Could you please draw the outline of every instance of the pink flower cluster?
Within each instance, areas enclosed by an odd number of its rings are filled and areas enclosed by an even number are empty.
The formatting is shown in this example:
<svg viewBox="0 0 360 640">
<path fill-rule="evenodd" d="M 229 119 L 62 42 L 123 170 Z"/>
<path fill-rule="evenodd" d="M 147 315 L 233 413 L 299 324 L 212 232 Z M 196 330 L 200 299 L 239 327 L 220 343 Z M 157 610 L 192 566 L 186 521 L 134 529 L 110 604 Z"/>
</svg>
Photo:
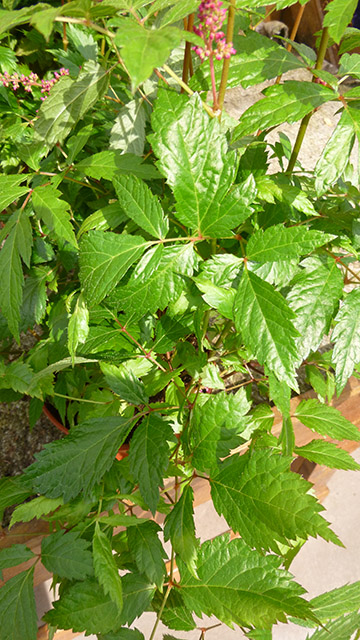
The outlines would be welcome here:
<svg viewBox="0 0 360 640">
<path fill-rule="evenodd" d="M 192 48 L 202 60 L 209 57 L 214 53 L 217 60 L 225 58 L 229 58 L 236 53 L 232 42 L 226 43 L 225 35 L 221 28 L 226 16 L 227 9 L 222 7 L 223 3 L 219 0 L 212 1 L 206 0 L 199 5 L 198 16 L 200 22 L 199 26 L 193 28 L 194 32 L 203 39 L 205 47 L 196 46 Z M 213 43 L 216 43 L 216 49 L 213 49 Z"/>
<path fill-rule="evenodd" d="M 41 81 L 36 73 L 31 72 L 29 76 L 21 75 L 14 73 L 11 76 L 8 72 L 0 73 L 0 82 L 6 87 L 11 86 L 15 92 L 21 85 L 27 92 L 32 92 L 32 87 L 34 86 L 41 87 L 41 94 L 47 94 L 40 97 L 41 101 L 45 100 L 54 84 L 59 80 L 61 76 L 69 75 L 69 70 L 65 68 L 61 68 L 58 72 L 54 72 L 54 77 L 48 80 L 42 79 Z"/>
</svg>

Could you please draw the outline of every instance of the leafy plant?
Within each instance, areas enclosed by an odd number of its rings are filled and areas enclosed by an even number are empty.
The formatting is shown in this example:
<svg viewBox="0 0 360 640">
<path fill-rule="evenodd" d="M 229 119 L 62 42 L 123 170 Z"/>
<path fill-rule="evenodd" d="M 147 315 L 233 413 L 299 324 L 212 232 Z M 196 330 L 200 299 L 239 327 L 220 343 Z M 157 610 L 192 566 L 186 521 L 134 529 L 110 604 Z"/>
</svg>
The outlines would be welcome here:
<svg viewBox="0 0 360 640">
<path fill-rule="evenodd" d="M 355 35 L 346 31 L 355 3 L 333 0 L 328 5 L 317 58 L 296 44 L 300 57 L 252 30 L 261 12 L 260 1 L 203 2 L 196 18 L 197 1 L 187 0 L 76 0 L 66 3 L 36 4 L 4 1 L 0 14 L 1 122 L 1 334 L 0 393 L 2 402 L 29 395 L 31 426 L 43 410 L 66 435 L 44 447 L 20 477 L 0 480 L 0 509 L 17 504 L 10 525 L 38 518 L 50 524 L 39 557 L 60 588 L 60 597 L 44 618 L 52 630 L 62 628 L 97 635 L 100 640 L 140 639 L 144 636 L 131 625 L 145 610 L 157 613 L 150 640 L 155 639 L 160 620 L 171 630 L 189 631 L 197 627 L 193 615 L 213 615 L 223 624 L 239 626 L 248 638 L 270 639 L 272 625 L 290 620 L 317 629 L 313 637 L 349 638 L 359 627 L 359 582 L 307 601 L 289 570 L 292 559 L 310 535 L 342 545 L 324 517 L 308 482 L 289 468 L 296 454 L 333 468 L 359 469 L 350 454 L 326 438 L 360 441 L 359 431 L 327 402 L 342 392 L 351 374 L 357 376 L 360 359 L 359 271 L 354 266 L 359 250 L 358 185 L 348 157 L 359 133 L 360 91 L 340 83 L 349 74 L 359 79 L 359 54 L 349 54 Z M 0 639 L 36 639 L 36 620 L 32 567 L 10 579 L 0 591 Z M 312 174 L 302 169 L 297 158 L 309 119 L 317 106 L 336 100 L 342 115 Z M 296 68 L 309 68 L 313 82 L 287 81 L 275 85 L 236 122 L 222 110 L 226 86 L 250 86 Z M 223 535 L 200 545 L 195 531 L 193 480 L 200 477 L 210 485 L 213 504 L 239 539 Z M 292 151 L 284 135 L 272 148 L 283 170 L 268 174 L 267 132 L 274 126 L 303 119 Z M 0 552 L 1 570 L 37 558 L 25 545 L 15 544 Z M 344 47 L 338 79 L 321 70 L 329 38 Z M 298 392 L 301 371 L 316 394 L 291 411 L 290 397 Z M 318 435 L 306 446 L 297 447 L 292 419 L 296 418 Z M 13 340 L 19 342 L 25 331 L 35 336 L 34 346 L 19 358 L 11 358 Z M 271 434 L 274 404 L 284 417 L 280 437 Z M 169 558 L 160 539 L 155 513 L 164 514 L 164 539 L 171 544 Z M 320 348 L 325 335 L 333 340 L 327 351 Z"/>
</svg>

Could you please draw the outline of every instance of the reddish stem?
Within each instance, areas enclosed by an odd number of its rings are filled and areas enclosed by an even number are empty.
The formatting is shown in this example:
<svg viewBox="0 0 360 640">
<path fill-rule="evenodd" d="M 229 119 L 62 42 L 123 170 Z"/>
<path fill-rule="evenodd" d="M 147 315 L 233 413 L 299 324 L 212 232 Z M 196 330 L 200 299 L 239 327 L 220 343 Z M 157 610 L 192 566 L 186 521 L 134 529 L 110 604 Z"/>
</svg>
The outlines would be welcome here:
<svg viewBox="0 0 360 640">
<path fill-rule="evenodd" d="M 60 431 L 66 434 L 70 433 L 69 432 L 69 431 L 63 424 L 58 421 L 44 404 L 42 409 L 43 413 L 47 416 L 54 426 Z"/>
<path fill-rule="evenodd" d="M 211 77 L 212 90 L 213 100 L 213 108 L 215 111 L 218 109 L 218 105 L 216 87 L 215 71 L 214 67 L 213 52 L 211 52 L 209 58 L 210 69 Z"/>
</svg>

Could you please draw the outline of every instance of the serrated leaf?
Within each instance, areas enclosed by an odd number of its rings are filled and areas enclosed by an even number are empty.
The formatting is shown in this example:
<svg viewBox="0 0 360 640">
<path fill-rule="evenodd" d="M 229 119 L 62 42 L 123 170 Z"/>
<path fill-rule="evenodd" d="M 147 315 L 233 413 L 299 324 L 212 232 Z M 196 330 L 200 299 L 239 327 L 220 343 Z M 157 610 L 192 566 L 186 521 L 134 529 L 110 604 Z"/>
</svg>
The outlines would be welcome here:
<svg viewBox="0 0 360 640">
<path fill-rule="evenodd" d="M 160 179 L 161 175 L 153 165 L 144 163 L 142 158 L 130 153 L 124 154 L 118 150 L 108 150 L 88 156 L 76 165 L 76 169 L 82 172 L 86 175 L 98 179 L 103 178 L 111 181 L 116 174 L 133 174 L 145 180 Z"/>
<path fill-rule="evenodd" d="M 229 625 L 233 623 L 243 626 L 271 627 L 277 621 L 286 621 L 286 617 L 296 611 L 299 618 L 313 618 L 309 604 L 301 596 L 304 592 L 303 588 L 293 580 L 291 574 L 279 568 L 282 559 L 271 556 L 264 556 L 249 548 L 243 540 L 236 539 L 229 542 L 227 536 L 221 536 L 204 543 L 200 548 L 197 565 L 198 580 L 192 575 L 180 561 L 181 581 L 181 594 L 187 606 L 197 614 L 215 615 L 219 620 Z"/>
<path fill-rule="evenodd" d="M 152 349 L 158 354 L 162 354 L 173 349 L 178 342 L 180 338 L 190 333 L 190 329 L 186 326 L 184 318 L 184 324 L 182 324 L 183 318 L 172 318 L 167 315 L 162 315 L 156 325 L 156 330 L 155 341 L 152 346 Z"/>
<path fill-rule="evenodd" d="M 4 510 L 6 507 L 18 504 L 22 502 L 32 494 L 32 490 L 31 483 L 25 483 L 23 476 L 19 477 L 6 477 L 0 478 L 0 516 L 2 520 Z"/>
<path fill-rule="evenodd" d="M 166 606 L 162 613 L 161 620 L 167 628 L 185 631 L 189 631 L 195 629 L 196 625 L 191 612 L 185 604 L 179 590 L 172 589 L 166 603 Z M 154 601 L 153 606 L 156 609 Z M 168 637 L 172 636 L 164 636 L 164 638 Z"/>
<path fill-rule="evenodd" d="M 326 622 L 327 620 L 335 618 L 343 614 L 357 611 L 360 607 L 360 580 L 354 583 L 345 585 L 322 594 L 314 598 L 310 601 L 315 614 L 321 622 Z"/>
<path fill-rule="evenodd" d="M 311 640 L 351 640 L 354 632 L 359 630 L 360 622 L 360 613 L 352 613 L 352 614 L 340 617 L 326 624 L 326 628 L 319 629 L 313 634 L 311 636 Z M 306 640 L 310 640 L 310 636 L 307 636 Z"/>
<path fill-rule="evenodd" d="M 94 580 L 86 580 L 81 582 L 76 582 L 70 585 L 67 590 L 63 593 L 61 599 L 53 602 L 53 608 L 45 614 L 43 619 L 47 622 L 62 629 L 71 629 L 75 632 L 82 632 L 86 631 L 87 634 L 106 634 L 121 624 L 119 617 L 119 612 L 117 607 L 112 601 L 109 596 L 105 595 L 101 586 Z"/>
<path fill-rule="evenodd" d="M 295 453 L 309 460 L 321 465 L 325 465 L 330 468 L 343 469 L 359 470 L 360 466 L 348 452 L 337 446 L 333 443 L 321 440 L 314 440 L 309 443 L 301 447 L 295 447 Z"/>
<path fill-rule="evenodd" d="M 103 362 L 100 365 L 106 381 L 110 388 L 125 401 L 131 404 L 139 405 L 148 403 L 148 398 L 145 392 L 144 386 L 141 380 L 136 377 L 125 365 L 119 367 Z"/>
<path fill-rule="evenodd" d="M 351 152 L 355 139 L 355 131 L 351 119 L 345 110 L 332 134 L 324 148 L 315 168 L 315 186 L 317 195 L 321 195 L 342 176 L 348 163 Z M 343 150 L 339 154 L 339 148 Z"/>
<path fill-rule="evenodd" d="M 121 47 L 121 54 L 132 81 L 132 88 L 134 90 L 149 77 L 155 68 L 163 65 L 173 49 L 179 45 L 182 37 L 182 32 L 178 29 L 174 27 L 166 27 L 155 29 L 148 29 L 130 18 L 121 20 L 121 27 L 117 32 L 115 38 L 115 43 Z"/>
<path fill-rule="evenodd" d="M 102 516 L 99 520 L 100 523 L 103 523 L 112 527 L 126 527 L 126 528 L 134 526 L 137 527 L 141 524 L 146 522 L 149 520 L 146 518 L 139 518 L 136 516 L 132 516 L 121 514 L 115 514 L 108 516 Z"/>
<path fill-rule="evenodd" d="M 0 388 L 11 388 L 16 391 L 24 394 L 28 389 L 33 377 L 33 371 L 28 363 L 23 363 L 20 359 L 12 362 L 5 368 L 3 374 L 0 374 Z"/>
<path fill-rule="evenodd" d="M 189 449 L 192 454 L 192 463 L 195 468 L 204 471 L 216 467 L 221 457 L 227 456 L 231 450 L 240 445 L 245 440 L 240 436 L 246 425 L 245 415 L 249 410 L 251 405 L 247 399 L 244 389 L 240 389 L 236 394 L 221 392 L 215 395 L 211 395 L 204 405 L 196 404 L 191 416 L 190 424 Z"/>
<path fill-rule="evenodd" d="M 83 580 L 93 575 L 93 566 L 92 555 L 88 548 L 91 542 L 79 537 L 79 532 L 71 532 L 58 531 L 42 539 L 41 548 L 41 558 L 44 565 L 50 572 L 55 574 L 62 578 L 66 578 L 70 580 Z"/>
<path fill-rule="evenodd" d="M 218 287 L 222 287 L 229 288 L 239 272 L 243 262 L 242 259 L 230 254 L 217 254 L 210 257 L 200 265 L 200 274 L 204 279 L 209 280 Z"/>
<path fill-rule="evenodd" d="M 195 533 L 193 502 L 194 497 L 193 490 L 190 485 L 187 485 L 184 490 L 180 498 L 166 517 L 164 527 L 164 537 L 165 541 L 170 540 L 173 548 L 178 556 L 182 559 L 191 573 L 196 575 L 196 563 L 198 544 Z"/>
<path fill-rule="evenodd" d="M 105 231 L 108 229 L 114 229 L 127 220 L 127 216 L 118 203 L 113 203 L 98 210 L 86 218 L 83 222 L 78 232 L 78 239 L 86 232 L 93 229 L 98 230 Z"/>
<path fill-rule="evenodd" d="M 292 287 L 287 296 L 287 300 L 291 309 L 297 314 L 293 322 L 301 336 L 295 340 L 298 354 L 297 365 L 301 364 L 311 351 L 316 351 L 324 335 L 328 332 L 332 316 L 343 289 L 343 277 L 335 261 L 332 261 L 329 266 L 319 264 L 314 268 L 306 268 L 294 278 Z"/>
<path fill-rule="evenodd" d="M 158 199 L 144 182 L 135 176 L 114 176 L 113 182 L 120 204 L 128 217 L 135 221 L 138 225 L 152 236 L 161 239 L 165 238 L 168 231 L 168 221 L 165 217 L 160 203 Z"/>
<path fill-rule="evenodd" d="M 129 545 L 129 549 L 135 560 L 138 570 L 148 578 L 149 582 L 154 583 L 161 589 L 163 584 L 166 573 L 164 558 L 168 558 L 158 537 L 158 533 L 161 529 L 154 521 L 149 521 L 138 526 L 129 528 L 127 535 Z"/>
<path fill-rule="evenodd" d="M 336 366 L 335 375 L 338 396 L 340 394 L 353 371 L 354 367 L 360 360 L 360 289 L 353 289 L 347 296 L 335 319 L 336 324 L 332 334 L 332 340 L 335 344 L 332 359 Z"/>
<path fill-rule="evenodd" d="M 200 277 L 193 278 L 197 286 L 203 295 L 204 301 L 211 307 L 218 310 L 224 317 L 232 320 L 234 319 L 233 310 L 235 295 L 235 289 L 219 287 L 208 281 L 204 280 Z"/>
<path fill-rule="evenodd" d="M 323 26 L 328 28 L 330 36 L 338 45 L 342 37 L 346 28 L 351 21 L 357 5 L 357 0 L 333 0 L 327 4 L 325 18 L 324 16 Z"/>
<path fill-rule="evenodd" d="M 330 530 L 327 522 L 319 514 L 322 508 L 314 497 L 307 493 L 312 486 L 300 476 L 290 471 L 291 456 L 283 456 L 273 451 L 258 449 L 240 456 L 235 455 L 220 466 L 219 471 L 211 477 L 211 491 L 214 505 L 219 514 L 223 514 L 231 528 L 239 533 L 246 543 L 258 549 L 272 550 L 277 551 L 277 543 L 287 544 L 298 537 L 319 536 L 341 545 L 336 535 Z"/>
<path fill-rule="evenodd" d="M 302 400 L 295 411 L 295 416 L 307 427 L 321 435 L 327 435 L 334 439 L 341 440 L 346 439 L 351 440 L 360 441 L 360 433 L 357 427 L 349 421 L 334 407 L 323 404 L 316 399 Z"/>
<path fill-rule="evenodd" d="M 210 119 L 203 107 L 199 96 L 194 96 L 189 100 L 179 100 L 177 95 L 167 91 L 160 91 L 152 117 L 152 123 L 155 134 L 151 136 L 151 142 L 154 152 L 159 157 L 158 165 L 173 190 L 177 205 L 175 214 L 178 220 L 200 234 L 217 237 L 217 221 L 224 230 L 226 216 L 230 217 L 228 230 L 235 226 L 236 210 L 241 222 L 242 199 L 238 189 L 225 206 L 224 215 L 220 205 L 229 190 L 234 177 L 235 165 L 233 152 L 227 152 L 227 141 L 216 118 Z M 250 210 L 245 217 L 251 214 Z"/>
<path fill-rule="evenodd" d="M 57 498 L 54 499 L 43 496 L 38 496 L 29 502 L 19 505 L 15 510 L 12 515 L 9 528 L 18 522 L 29 522 L 35 518 L 39 519 L 39 518 L 56 510 L 59 506 L 63 505 L 63 498 Z"/>
<path fill-rule="evenodd" d="M 56 7 L 43 10 L 34 14 L 31 19 L 31 23 L 44 37 L 48 43 L 53 27 L 53 23 L 55 19 L 59 13 L 59 8 Z"/>
<path fill-rule="evenodd" d="M 302 255 L 306 255 L 318 247 L 324 245 L 335 237 L 316 230 L 308 230 L 305 226 L 284 227 L 283 224 L 268 227 L 265 231 L 259 230 L 252 234 L 246 248 L 247 258 L 256 262 L 274 262 L 278 260 L 285 260 L 295 258 Z"/>
<path fill-rule="evenodd" d="M 142 254 L 148 244 L 140 236 L 120 235 L 110 232 L 104 233 L 100 231 L 90 231 L 80 242 L 80 279 L 84 292 L 85 298 L 89 305 L 94 305 L 98 303 L 112 290 L 125 274 L 130 267 Z"/>
<path fill-rule="evenodd" d="M 110 303 L 134 314 L 134 317 L 141 317 L 149 311 L 153 312 L 159 309 L 163 310 L 169 303 L 179 298 L 185 286 L 185 276 L 191 276 L 197 262 L 197 258 L 192 244 L 186 244 L 182 246 L 165 246 L 155 271 L 152 266 L 146 267 L 141 275 L 133 277 L 126 286 L 117 290 L 110 298 Z"/>
<path fill-rule="evenodd" d="M 264 91 L 265 98 L 257 102 L 246 110 L 241 116 L 240 123 L 234 132 L 233 139 L 237 139 L 254 132 L 259 129 L 263 130 L 270 127 L 274 127 L 284 122 L 293 123 L 299 120 L 314 109 L 324 103 L 337 98 L 337 93 L 331 89 L 315 83 L 302 82 L 289 80 L 281 84 L 273 85 Z"/>
<path fill-rule="evenodd" d="M 31 559 L 36 557 L 34 553 L 23 544 L 13 544 L 11 547 L 0 550 L 0 579 L 3 580 L 2 571 L 3 569 L 12 567 L 18 565 Z"/>
<path fill-rule="evenodd" d="M 64 140 L 71 131 L 76 123 L 83 118 L 86 113 L 106 91 L 108 84 L 108 71 L 92 61 L 86 61 L 76 81 L 67 76 L 62 76 L 52 89 L 51 93 L 42 104 L 35 123 L 35 139 L 45 143 L 50 150 L 55 144 Z"/>
<path fill-rule="evenodd" d="M 68 211 L 70 207 L 69 203 L 59 197 L 62 195 L 60 191 L 51 185 L 47 185 L 43 187 L 37 187 L 32 194 L 32 200 L 35 212 L 38 217 L 42 219 L 49 229 L 55 233 L 58 239 L 68 241 L 73 247 L 77 248 L 77 243 L 73 227 L 70 220 L 70 215 Z"/>
<path fill-rule="evenodd" d="M 37 629 L 37 617 L 33 587 L 33 582 L 34 566 L 28 570 L 17 575 L 9 580 L 0 590 L 0 634 L 1 640 L 32 640 L 36 639 Z"/>
<path fill-rule="evenodd" d="M 129 462 L 131 471 L 139 485 L 141 495 L 154 515 L 159 499 L 159 486 L 168 465 L 170 452 L 168 442 L 174 440 L 173 432 L 170 426 L 163 420 L 154 414 L 149 414 L 141 423 L 137 428 L 130 442 L 129 455 Z"/>
<path fill-rule="evenodd" d="M 48 278 L 49 269 L 45 267 L 33 267 L 25 281 L 23 293 L 22 305 L 20 311 L 20 330 L 25 331 L 30 327 L 31 329 L 35 323 L 39 324 L 45 316 L 47 295 L 46 288 L 46 282 Z"/>
<path fill-rule="evenodd" d="M 111 417 L 89 419 L 76 427 L 66 438 L 46 445 L 42 451 L 36 455 L 36 462 L 26 469 L 25 478 L 32 479 L 35 491 L 44 494 L 48 497 L 55 498 L 63 496 L 65 503 L 77 496 L 82 490 L 87 497 L 91 490 L 113 463 L 116 453 L 132 428 L 133 420 L 119 416 L 109 416 Z"/>
<path fill-rule="evenodd" d="M 235 326 L 242 336 L 246 345 L 254 354 L 261 364 L 266 364 L 270 370 L 274 372 L 278 379 L 284 381 L 292 388 L 298 390 L 295 374 L 295 364 L 297 360 L 297 353 L 295 339 L 298 334 L 293 324 L 294 315 L 283 296 L 270 285 L 248 270 L 244 270 L 236 295 L 234 305 Z"/>
<path fill-rule="evenodd" d="M 20 183 L 24 182 L 29 177 L 24 175 L 10 175 L 0 174 L 0 211 L 4 210 L 10 204 L 22 196 L 29 192 L 29 187 L 21 187 Z"/>
<path fill-rule="evenodd" d="M 115 632 L 98 636 L 99 640 L 144 640 L 144 637 L 142 633 L 136 629 L 122 628 Z"/>
<path fill-rule="evenodd" d="M 103 588 L 105 594 L 108 594 L 117 607 L 120 612 L 123 606 L 122 587 L 121 577 L 112 552 L 112 548 L 110 540 L 100 528 L 99 522 L 96 522 L 93 540 L 93 558 L 95 575 Z"/>
<path fill-rule="evenodd" d="M 132 153 L 138 156 L 142 156 L 144 150 L 145 140 L 145 134 L 146 116 L 142 99 L 134 99 L 126 104 L 120 111 L 116 118 L 110 133 L 110 149 L 117 149 L 122 151 L 122 153 Z"/>
<path fill-rule="evenodd" d="M 89 312 L 83 298 L 83 294 L 81 292 L 76 302 L 75 308 L 69 320 L 68 327 L 68 340 L 67 345 L 74 365 L 76 350 L 79 344 L 85 344 L 89 331 Z"/>
</svg>

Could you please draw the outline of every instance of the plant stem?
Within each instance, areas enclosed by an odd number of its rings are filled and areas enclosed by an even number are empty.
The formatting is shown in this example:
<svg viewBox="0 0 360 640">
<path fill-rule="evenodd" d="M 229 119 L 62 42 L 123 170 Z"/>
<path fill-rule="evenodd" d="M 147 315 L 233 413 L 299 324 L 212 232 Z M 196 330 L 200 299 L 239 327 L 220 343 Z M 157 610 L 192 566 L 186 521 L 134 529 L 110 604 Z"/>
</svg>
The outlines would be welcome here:
<svg viewBox="0 0 360 640">
<path fill-rule="evenodd" d="M 313 110 L 303 118 L 298 133 L 291 156 L 289 162 L 287 169 L 286 174 L 291 174 L 295 166 L 300 150 L 308 125 L 314 110 Z M 329 35 L 328 28 L 326 27 L 322 30 L 322 34 L 317 60 L 315 65 L 315 69 L 318 70 L 322 68 L 323 63 L 325 55 L 328 45 Z M 315 81 L 315 77 L 313 77 L 313 82 Z"/>
<path fill-rule="evenodd" d="M 227 83 L 230 64 L 230 58 L 225 58 L 223 62 L 222 74 L 220 84 L 217 103 L 220 110 L 222 110 L 224 101 Z M 233 38 L 235 15 L 235 0 L 230 0 L 230 4 L 228 12 L 228 18 L 226 38 L 226 43 L 232 42 Z"/>
<path fill-rule="evenodd" d="M 154 640 L 155 636 L 156 630 L 160 621 L 160 619 L 164 609 L 171 590 L 173 586 L 173 585 L 170 581 L 170 583 L 167 588 L 166 592 L 164 596 L 163 601 L 157 615 L 155 623 L 150 636 L 148 640 Z"/>
<path fill-rule="evenodd" d="M 188 95 L 192 96 L 194 93 L 187 84 L 183 82 L 181 78 L 166 64 L 163 64 L 162 67 L 166 72 L 169 75 L 181 86 Z M 204 108 L 211 117 L 214 117 L 215 115 L 213 110 L 209 105 L 204 102 L 202 102 L 202 104 Z"/>
<path fill-rule="evenodd" d="M 191 43 L 187 41 L 185 44 L 185 48 L 183 66 L 182 79 L 184 83 L 187 83 L 191 64 Z M 194 18 L 195 14 L 191 13 L 188 17 L 187 23 L 185 28 L 188 32 L 192 32 L 193 28 Z M 181 89 L 181 94 L 185 91 L 183 87 Z"/>
<path fill-rule="evenodd" d="M 209 59 L 210 70 L 211 80 L 212 91 L 213 101 L 213 107 L 214 111 L 217 111 L 218 107 L 218 103 L 216 87 L 215 71 L 214 66 L 214 62 L 213 53 L 211 52 Z"/>
</svg>

